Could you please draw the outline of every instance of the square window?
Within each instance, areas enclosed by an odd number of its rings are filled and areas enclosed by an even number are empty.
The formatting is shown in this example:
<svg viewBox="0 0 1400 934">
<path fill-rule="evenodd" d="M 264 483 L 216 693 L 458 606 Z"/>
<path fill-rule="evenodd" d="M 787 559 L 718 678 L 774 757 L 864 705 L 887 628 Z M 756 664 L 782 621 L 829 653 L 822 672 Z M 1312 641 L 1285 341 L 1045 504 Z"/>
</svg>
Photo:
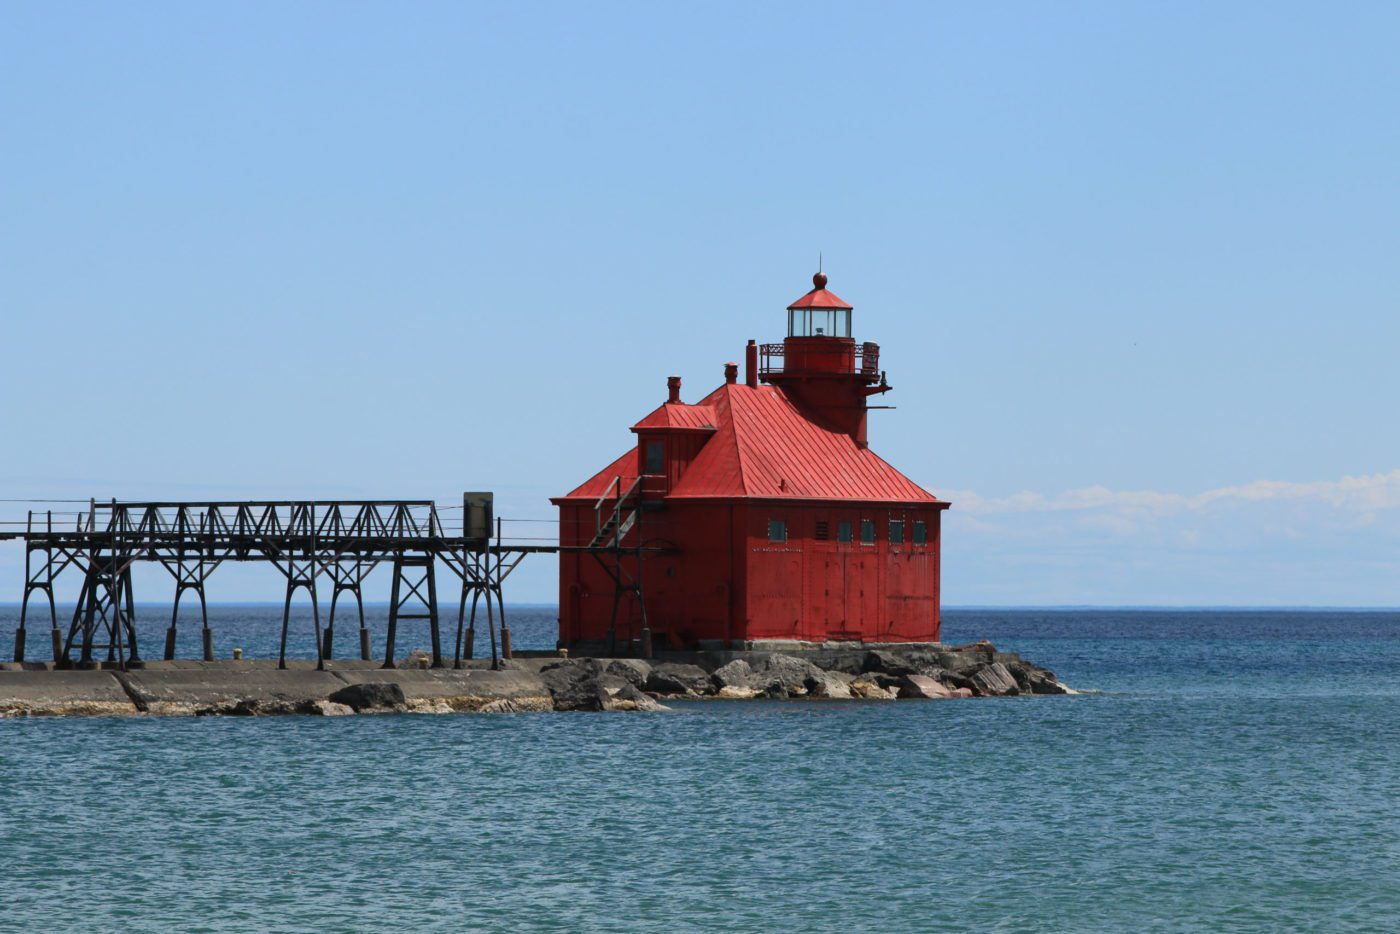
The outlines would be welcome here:
<svg viewBox="0 0 1400 934">
<path fill-rule="evenodd" d="M 891 544 L 902 544 L 904 540 L 904 524 L 902 520 L 891 520 L 889 526 L 889 540 Z"/>
<path fill-rule="evenodd" d="M 647 441 L 645 451 L 645 474 L 661 474 L 665 472 L 665 449 L 664 442 L 658 441 Z"/>
<path fill-rule="evenodd" d="M 829 523 L 824 520 L 817 520 L 815 524 L 815 531 L 814 536 L 816 540 L 825 541 L 829 539 Z"/>
<path fill-rule="evenodd" d="M 838 521 L 837 538 L 838 542 L 852 542 L 852 523 L 849 521 Z"/>
<path fill-rule="evenodd" d="M 863 519 L 861 522 L 860 534 L 862 543 L 867 544 L 874 543 L 876 539 L 875 524 L 873 520 Z"/>
<path fill-rule="evenodd" d="M 768 537 L 770 542 L 787 542 L 787 537 L 786 524 L 784 520 L 774 519 L 770 519 L 768 525 Z"/>
<path fill-rule="evenodd" d="M 923 521 L 915 521 L 913 525 L 913 543 L 922 545 L 927 543 L 927 536 L 926 523 Z"/>
</svg>

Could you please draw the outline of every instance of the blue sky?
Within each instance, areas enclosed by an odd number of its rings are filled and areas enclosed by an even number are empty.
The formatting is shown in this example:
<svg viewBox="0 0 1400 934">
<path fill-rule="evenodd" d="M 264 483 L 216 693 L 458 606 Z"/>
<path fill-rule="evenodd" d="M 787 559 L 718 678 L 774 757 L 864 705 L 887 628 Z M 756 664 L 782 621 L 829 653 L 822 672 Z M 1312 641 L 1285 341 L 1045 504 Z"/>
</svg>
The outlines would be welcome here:
<svg viewBox="0 0 1400 934">
<path fill-rule="evenodd" d="M 872 446 L 923 485 L 955 501 L 944 532 L 947 603 L 1400 605 L 1400 433 L 1396 429 L 1400 214 L 1400 5 L 1116 2 L 1055 4 L 6 4 L 0 12 L 0 166 L 0 497 L 434 497 L 450 503 L 465 489 L 495 489 L 504 516 L 549 518 L 548 495 L 569 489 L 628 445 L 627 426 L 664 397 L 666 375 L 680 373 L 690 400 L 717 384 L 747 338 L 781 337 L 784 306 L 804 290 L 820 249 L 834 290 L 855 304 L 856 337 L 880 342 L 898 410 L 872 415 Z M 210 587 L 218 599 L 279 597 L 273 573 L 227 568 Z M 521 571 L 516 600 L 551 600 L 553 566 L 541 559 Z M 18 597 L 20 553 L 0 548 L 0 577 Z"/>
</svg>

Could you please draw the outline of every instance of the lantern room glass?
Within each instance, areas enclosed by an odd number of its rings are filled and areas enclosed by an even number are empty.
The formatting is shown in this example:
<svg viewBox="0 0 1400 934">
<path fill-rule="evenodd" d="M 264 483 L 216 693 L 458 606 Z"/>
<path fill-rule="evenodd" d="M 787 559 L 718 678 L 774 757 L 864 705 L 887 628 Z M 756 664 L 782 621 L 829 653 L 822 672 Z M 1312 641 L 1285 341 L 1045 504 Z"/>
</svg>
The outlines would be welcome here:
<svg viewBox="0 0 1400 934">
<path fill-rule="evenodd" d="M 850 338 L 851 334 L 851 309 L 789 309 L 789 337 L 812 337 L 817 336 Z"/>
</svg>

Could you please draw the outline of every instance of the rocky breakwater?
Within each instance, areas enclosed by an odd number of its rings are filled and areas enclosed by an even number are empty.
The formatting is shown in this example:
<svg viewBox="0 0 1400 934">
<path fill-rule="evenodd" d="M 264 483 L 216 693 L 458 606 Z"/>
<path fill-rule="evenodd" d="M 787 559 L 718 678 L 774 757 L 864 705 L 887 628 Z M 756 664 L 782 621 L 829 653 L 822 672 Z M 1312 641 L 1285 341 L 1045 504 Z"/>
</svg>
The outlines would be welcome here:
<svg viewBox="0 0 1400 934">
<path fill-rule="evenodd" d="M 657 710 L 668 699 L 700 699 L 806 698 L 828 700 L 938 699 L 1075 693 L 1051 671 L 984 642 L 960 646 L 887 646 L 876 649 L 810 649 L 797 654 L 758 651 L 698 653 L 688 660 L 568 659 L 545 662 L 541 670 L 558 710 Z"/>
<path fill-rule="evenodd" d="M 43 665 L 0 665 L 0 716 L 143 715 L 249 716 L 285 714 L 333 715 L 409 713 L 576 711 L 661 711 L 668 699 L 806 698 L 828 700 L 894 700 L 1074 693 L 1051 672 L 984 642 L 954 647 L 930 645 L 863 648 L 803 648 L 791 653 L 752 650 L 677 654 L 660 660 L 537 657 L 509 660 L 497 671 L 478 660 L 459 670 L 426 668 L 427 658 L 411 660 L 419 665 L 387 671 L 368 662 L 336 660 L 320 671 L 306 661 L 281 671 L 268 661 L 152 662 L 131 671 L 54 671 Z"/>
</svg>

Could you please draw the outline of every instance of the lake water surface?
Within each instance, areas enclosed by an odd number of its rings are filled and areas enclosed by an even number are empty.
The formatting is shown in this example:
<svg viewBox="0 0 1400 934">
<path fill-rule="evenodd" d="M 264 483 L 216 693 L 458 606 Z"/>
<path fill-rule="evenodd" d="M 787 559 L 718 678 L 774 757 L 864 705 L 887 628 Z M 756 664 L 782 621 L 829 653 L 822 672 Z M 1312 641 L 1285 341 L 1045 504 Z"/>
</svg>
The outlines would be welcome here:
<svg viewBox="0 0 1400 934">
<path fill-rule="evenodd" d="M 1322 611 L 948 610 L 946 640 L 990 639 L 1052 669 L 1087 695 L 933 702 L 689 702 L 667 715 L 583 714 L 215 719 L 40 719 L 0 721 L 0 931 L 522 931 L 595 932 L 1230 931 L 1400 931 L 1400 613 Z M 252 654 L 273 655 L 281 607 L 216 607 L 219 655 L 238 644 Z M 553 609 L 511 608 L 517 646 L 552 646 Z M 143 640 L 156 652 L 167 620 L 143 607 Z M 16 612 L 0 607 L 0 646 L 10 647 Z M 181 654 L 197 651 L 198 628 L 182 633 Z M 400 648 L 427 647 L 422 634 L 408 634 Z"/>
</svg>

